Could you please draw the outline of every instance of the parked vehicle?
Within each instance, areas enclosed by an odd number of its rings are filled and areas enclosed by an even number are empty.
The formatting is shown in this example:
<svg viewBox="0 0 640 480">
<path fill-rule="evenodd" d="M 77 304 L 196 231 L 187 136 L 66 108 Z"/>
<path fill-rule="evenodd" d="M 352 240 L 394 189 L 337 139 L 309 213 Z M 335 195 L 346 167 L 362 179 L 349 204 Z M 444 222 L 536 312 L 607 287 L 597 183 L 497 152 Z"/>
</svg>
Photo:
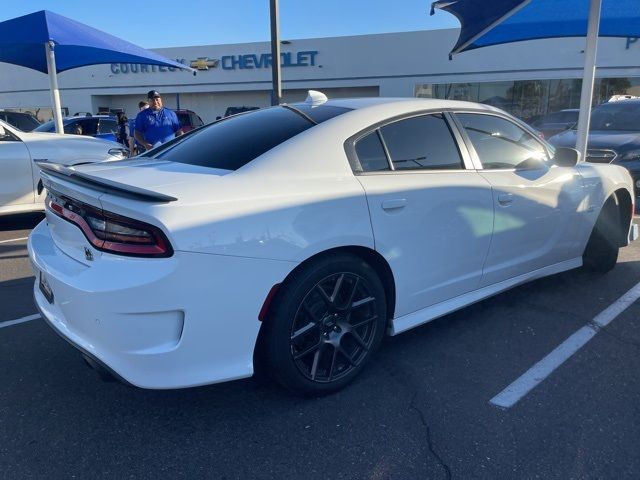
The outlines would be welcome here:
<svg viewBox="0 0 640 480">
<path fill-rule="evenodd" d="M 36 117 L 29 113 L 9 111 L 0 110 L 0 120 L 5 122 L 17 128 L 22 131 L 26 132 L 30 132 L 41 124 Z"/>
<path fill-rule="evenodd" d="M 640 193 L 640 99 L 618 99 L 601 105 L 593 109 L 591 117 L 586 161 L 594 163 L 606 163 L 618 165 L 628 169 L 634 181 L 636 196 Z M 549 141 L 555 146 L 575 146 L 577 133 L 574 128 L 552 137 Z"/>
<path fill-rule="evenodd" d="M 259 108 L 260 107 L 250 106 L 233 106 L 231 107 L 227 107 L 227 108 L 223 117 L 218 116 L 216 119 L 225 118 L 229 116 L 248 111 L 258 110 Z"/>
<path fill-rule="evenodd" d="M 0 215 L 32 211 L 44 210 L 44 195 L 38 167 L 34 164 L 34 160 L 45 161 L 65 165 L 73 165 L 77 163 L 96 162 L 121 159 L 128 156 L 128 151 L 118 144 L 103 140 L 65 135 L 54 135 L 46 133 L 24 132 L 0 121 Z"/>
<path fill-rule="evenodd" d="M 63 125 L 64 133 L 85 135 L 115 142 L 117 141 L 117 117 L 109 115 L 94 115 L 90 116 L 67 117 L 63 119 Z M 52 120 L 37 127 L 34 131 L 43 132 L 55 132 L 55 124 Z"/>
<path fill-rule="evenodd" d="M 578 122 L 579 109 L 565 109 L 560 111 L 549 113 L 531 124 L 532 126 L 543 133 L 544 137 L 548 139 L 557 134 L 574 126 Z"/>
<path fill-rule="evenodd" d="M 181 126 L 182 133 L 186 133 L 192 130 L 200 127 L 204 125 L 203 120 L 194 112 L 190 110 L 180 109 L 182 110 L 176 110 L 176 113 Z"/>
<path fill-rule="evenodd" d="M 47 191 L 47 220 L 32 230 L 27 247 L 35 272 L 34 297 L 44 319 L 95 364 L 103 365 L 125 381 L 143 388 L 189 387 L 250 376 L 258 364 L 294 393 L 315 395 L 337 390 L 357 377 L 386 334 L 394 335 L 522 283 L 584 265 L 603 272 L 614 267 L 619 249 L 638 236 L 631 224 L 633 205 L 631 178 L 625 169 L 610 165 L 578 163 L 576 150 L 551 147 L 511 115 L 491 106 L 446 100 L 365 98 L 326 101 L 325 96 L 311 91 L 307 102 L 271 107 L 228 117 L 173 140 L 133 160 L 65 168 L 47 165 L 42 175 Z"/>
</svg>

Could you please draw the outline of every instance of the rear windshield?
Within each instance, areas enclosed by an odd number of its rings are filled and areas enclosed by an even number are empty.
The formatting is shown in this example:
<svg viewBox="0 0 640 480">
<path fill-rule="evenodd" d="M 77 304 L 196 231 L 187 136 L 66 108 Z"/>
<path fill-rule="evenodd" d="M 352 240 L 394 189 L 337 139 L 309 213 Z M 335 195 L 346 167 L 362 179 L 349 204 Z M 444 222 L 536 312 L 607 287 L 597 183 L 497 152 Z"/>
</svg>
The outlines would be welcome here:
<svg viewBox="0 0 640 480">
<path fill-rule="evenodd" d="M 195 131 L 184 138 L 179 137 L 146 155 L 155 158 L 181 163 L 227 170 L 236 170 L 278 145 L 313 126 L 350 110 L 346 108 L 322 105 L 314 107 L 304 104 L 295 104 L 288 108 L 284 106 L 273 107 L 249 112 L 226 118 Z"/>
</svg>

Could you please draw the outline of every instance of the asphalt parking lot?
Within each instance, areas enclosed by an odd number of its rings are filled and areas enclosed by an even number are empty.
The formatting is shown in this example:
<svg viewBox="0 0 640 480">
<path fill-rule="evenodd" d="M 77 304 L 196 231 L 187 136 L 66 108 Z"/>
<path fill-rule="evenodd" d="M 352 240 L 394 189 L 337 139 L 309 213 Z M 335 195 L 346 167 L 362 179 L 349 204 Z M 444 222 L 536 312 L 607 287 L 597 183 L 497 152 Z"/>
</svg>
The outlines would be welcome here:
<svg viewBox="0 0 640 480">
<path fill-rule="evenodd" d="M 80 355 L 37 317 L 31 294 L 33 281 L 26 250 L 26 236 L 42 215 L 0 217 L 0 478 L 161 478 L 272 479 L 563 478 L 640 478 L 640 407 L 640 303 L 629 295 L 605 327 L 595 318 L 640 283 L 640 241 L 622 250 L 617 268 L 602 277 L 575 270 L 524 285 L 386 341 L 370 366 L 349 388 L 328 397 L 307 399 L 292 397 L 275 384 L 252 379 L 185 390 L 147 391 L 103 380 L 81 360 Z M 495 406 L 490 401 L 584 326 L 593 330 L 593 338 L 543 380 L 509 408 Z"/>
</svg>

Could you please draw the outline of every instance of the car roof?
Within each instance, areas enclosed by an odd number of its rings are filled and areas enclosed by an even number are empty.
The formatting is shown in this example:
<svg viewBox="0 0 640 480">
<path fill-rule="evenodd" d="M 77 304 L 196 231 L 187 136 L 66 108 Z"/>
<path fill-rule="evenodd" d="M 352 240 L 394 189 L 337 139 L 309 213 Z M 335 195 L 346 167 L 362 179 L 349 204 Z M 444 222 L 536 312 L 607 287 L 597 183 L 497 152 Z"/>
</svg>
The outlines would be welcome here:
<svg viewBox="0 0 640 480">
<path fill-rule="evenodd" d="M 466 108 L 481 109 L 489 111 L 498 111 L 500 110 L 488 105 L 471 102 L 452 100 L 425 98 L 400 97 L 396 98 L 390 97 L 364 97 L 360 98 L 330 99 L 321 105 L 333 106 L 347 108 L 355 110 L 383 105 L 395 104 L 409 106 L 412 104 L 427 109 L 437 109 Z M 304 104 L 304 102 L 299 103 Z"/>
<path fill-rule="evenodd" d="M 116 119 L 117 117 L 113 115 L 93 115 L 89 116 L 83 115 L 80 115 L 76 116 L 72 116 L 64 117 L 63 120 L 70 120 L 79 119 L 90 118 L 109 119 Z"/>
<path fill-rule="evenodd" d="M 625 99 L 614 101 L 602 103 L 602 104 L 598 106 L 608 105 L 636 105 L 640 104 L 640 98 L 635 98 L 633 99 Z"/>
<path fill-rule="evenodd" d="M 8 110 L 4 110 L 0 109 L 0 113 L 6 114 L 19 115 L 29 116 L 33 116 L 33 114 L 25 112 L 19 112 Z"/>
</svg>

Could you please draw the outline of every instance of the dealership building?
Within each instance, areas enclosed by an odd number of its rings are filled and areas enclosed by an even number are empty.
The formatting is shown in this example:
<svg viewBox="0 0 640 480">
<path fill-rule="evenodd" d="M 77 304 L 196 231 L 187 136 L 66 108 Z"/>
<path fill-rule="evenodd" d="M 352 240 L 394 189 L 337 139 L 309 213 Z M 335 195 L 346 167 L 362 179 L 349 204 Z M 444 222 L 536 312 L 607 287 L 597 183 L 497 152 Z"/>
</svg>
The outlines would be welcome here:
<svg viewBox="0 0 640 480">
<path fill-rule="evenodd" d="M 397 97 L 429 97 L 476 101 L 492 104 L 525 119 L 561 109 L 578 107 L 584 58 L 585 39 L 572 38 L 539 40 L 490 47 L 459 54 L 449 61 L 448 54 L 457 39 L 458 29 L 438 30 L 282 41 L 281 50 L 283 100 L 288 103 L 303 100 L 308 89 L 322 90 L 330 98 L 372 96 Z M 213 121 L 230 107 L 264 107 L 271 103 L 271 59 L 269 42 L 165 48 L 154 51 L 197 69 L 197 75 L 171 68 L 132 64 L 111 64 L 85 67 L 59 73 L 61 102 L 68 114 L 124 111 L 128 114 L 137 112 L 137 104 L 151 88 L 160 91 L 167 107 L 194 110 L 206 122 Z M 640 40 L 635 38 L 602 38 L 599 43 L 594 100 L 599 104 L 615 94 L 640 95 Z M 0 108 L 32 111 L 44 120 L 51 116 L 48 77 L 42 73 L 0 62 Z"/>
</svg>

